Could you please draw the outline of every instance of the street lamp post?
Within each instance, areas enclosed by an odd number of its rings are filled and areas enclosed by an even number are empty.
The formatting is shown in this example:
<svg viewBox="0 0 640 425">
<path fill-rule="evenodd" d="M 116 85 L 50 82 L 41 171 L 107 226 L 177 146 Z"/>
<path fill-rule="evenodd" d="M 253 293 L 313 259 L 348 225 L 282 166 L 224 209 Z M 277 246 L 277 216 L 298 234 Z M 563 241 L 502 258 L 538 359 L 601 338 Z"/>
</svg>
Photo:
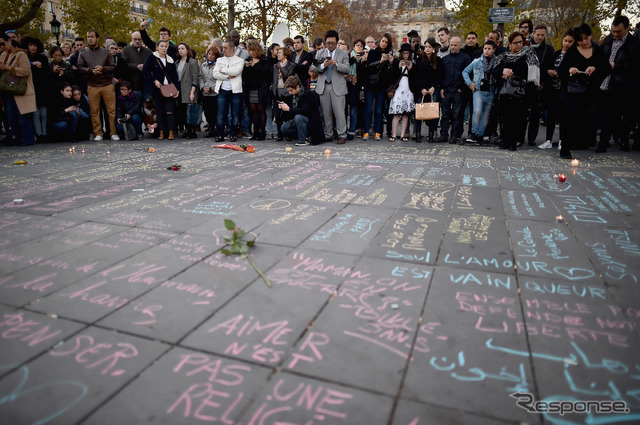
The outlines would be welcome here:
<svg viewBox="0 0 640 425">
<path fill-rule="evenodd" d="M 59 38 L 61 31 L 60 32 L 61 23 L 57 20 L 56 15 L 57 14 L 53 13 L 53 19 L 50 21 L 51 33 L 55 35 L 56 39 L 56 46 L 60 46 Z"/>
</svg>

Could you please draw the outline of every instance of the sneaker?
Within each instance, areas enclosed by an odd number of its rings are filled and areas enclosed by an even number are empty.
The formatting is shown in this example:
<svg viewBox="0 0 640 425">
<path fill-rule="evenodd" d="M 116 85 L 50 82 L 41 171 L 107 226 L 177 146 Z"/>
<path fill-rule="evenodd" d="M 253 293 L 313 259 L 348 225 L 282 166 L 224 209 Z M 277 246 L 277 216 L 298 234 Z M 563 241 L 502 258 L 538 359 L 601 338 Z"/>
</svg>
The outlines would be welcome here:
<svg viewBox="0 0 640 425">
<path fill-rule="evenodd" d="M 480 138 L 480 137 L 474 134 L 470 134 L 468 138 L 464 141 L 467 143 L 478 143 Z M 461 138 L 460 140 L 462 140 Z"/>
<path fill-rule="evenodd" d="M 309 146 L 310 144 L 310 143 L 309 139 L 304 139 L 306 140 L 302 140 L 295 143 L 295 146 Z"/>
<path fill-rule="evenodd" d="M 547 140 L 542 144 L 537 147 L 540 149 L 551 149 L 553 147 L 551 141 Z"/>
<path fill-rule="evenodd" d="M 485 143 L 489 143 L 490 141 L 490 137 L 488 136 L 484 136 L 482 139 L 483 142 Z"/>
<path fill-rule="evenodd" d="M 364 133 L 363 135 L 363 139 L 364 141 L 368 141 L 369 137 L 369 133 Z"/>
<path fill-rule="evenodd" d="M 138 137 L 139 140 L 143 140 L 145 138 L 144 134 L 139 134 Z"/>
<path fill-rule="evenodd" d="M 101 136 L 95 136 L 93 140 L 96 141 L 102 141 L 103 139 L 103 137 Z"/>
<path fill-rule="evenodd" d="M 561 150 L 561 140 L 559 140 L 557 148 L 559 150 Z"/>
<path fill-rule="evenodd" d="M 375 140 L 377 141 L 381 141 L 382 136 L 381 135 L 380 133 L 376 133 L 375 136 Z"/>
<path fill-rule="evenodd" d="M 120 141 L 120 137 L 116 134 L 115 134 L 111 136 L 111 140 L 114 141 Z"/>
</svg>

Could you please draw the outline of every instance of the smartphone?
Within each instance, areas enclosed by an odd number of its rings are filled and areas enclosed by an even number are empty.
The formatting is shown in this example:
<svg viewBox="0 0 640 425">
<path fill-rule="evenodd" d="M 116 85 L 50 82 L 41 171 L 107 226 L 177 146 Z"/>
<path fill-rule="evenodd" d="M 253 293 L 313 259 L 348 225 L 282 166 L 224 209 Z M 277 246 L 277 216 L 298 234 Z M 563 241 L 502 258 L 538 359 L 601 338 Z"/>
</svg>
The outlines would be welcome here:
<svg viewBox="0 0 640 425">
<path fill-rule="evenodd" d="M 364 56 L 365 52 L 364 51 L 362 52 L 357 53 L 358 56 Z"/>
</svg>

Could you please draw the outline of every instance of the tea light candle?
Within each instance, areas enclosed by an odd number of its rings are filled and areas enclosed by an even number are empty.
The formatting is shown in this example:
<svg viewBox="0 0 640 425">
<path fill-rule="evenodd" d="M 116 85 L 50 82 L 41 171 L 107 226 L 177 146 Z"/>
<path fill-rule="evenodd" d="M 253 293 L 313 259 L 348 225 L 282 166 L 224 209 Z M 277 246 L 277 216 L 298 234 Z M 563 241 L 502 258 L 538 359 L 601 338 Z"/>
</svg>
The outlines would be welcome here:
<svg viewBox="0 0 640 425">
<path fill-rule="evenodd" d="M 292 150 L 292 148 L 291 147 L 288 147 L 285 149 L 287 152 L 291 152 Z"/>
<path fill-rule="evenodd" d="M 559 222 L 564 222 L 564 219 L 562 215 L 558 215 L 557 217 L 556 215 L 556 220 Z"/>
<path fill-rule="evenodd" d="M 579 165 L 579 160 L 575 158 L 571 161 L 571 165 L 574 167 L 578 167 Z"/>
<path fill-rule="evenodd" d="M 83 148 L 82 150 L 82 154 L 84 155 L 85 154 L 85 150 Z"/>
<path fill-rule="evenodd" d="M 331 153 L 330 149 L 326 149 L 325 152 L 326 155 L 329 155 Z"/>
<path fill-rule="evenodd" d="M 72 153 L 72 148 L 69 148 L 69 153 Z"/>
<path fill-rule="evenodd" d="M 107 154 L 109 156 L 110 156 L 110 152 L 108 149 Z"/>
<path fill-rule="evenodd" d="M 558 180 L 561 184 L 562 183 L 566 182 L 566 176 L 565 174 L 561 174 L 558 176 Z"/>
</svg>

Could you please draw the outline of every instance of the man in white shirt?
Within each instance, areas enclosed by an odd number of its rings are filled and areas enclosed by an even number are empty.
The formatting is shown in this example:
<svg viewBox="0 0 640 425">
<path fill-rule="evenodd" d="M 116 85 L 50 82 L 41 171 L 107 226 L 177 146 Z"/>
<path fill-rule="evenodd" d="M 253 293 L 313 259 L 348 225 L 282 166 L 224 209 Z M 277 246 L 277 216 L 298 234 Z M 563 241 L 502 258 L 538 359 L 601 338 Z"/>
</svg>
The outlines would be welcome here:
<svg viewBox="0 0 640 425">
<path fill-rule="evenodd" d="M 212 72 L 213 76 L 216 80 L 215 90 L 218 94 L 217 129 L 217 142 L 224 140 L 225 133 L 225 129 L 228 131 L 230 143 L 235 143 L 238 132 L 238 124 L 241 112 L 242 96 L 242 72 L 244 67 L 245 61 L 236 55 L 234 50 L 235 46 L 233 40 L 228 40 L 223 43 L 223 56 L 217 59 L 216 64 Z M 232 119 L 229 125 L 229 117 Z"/>
</svg>

